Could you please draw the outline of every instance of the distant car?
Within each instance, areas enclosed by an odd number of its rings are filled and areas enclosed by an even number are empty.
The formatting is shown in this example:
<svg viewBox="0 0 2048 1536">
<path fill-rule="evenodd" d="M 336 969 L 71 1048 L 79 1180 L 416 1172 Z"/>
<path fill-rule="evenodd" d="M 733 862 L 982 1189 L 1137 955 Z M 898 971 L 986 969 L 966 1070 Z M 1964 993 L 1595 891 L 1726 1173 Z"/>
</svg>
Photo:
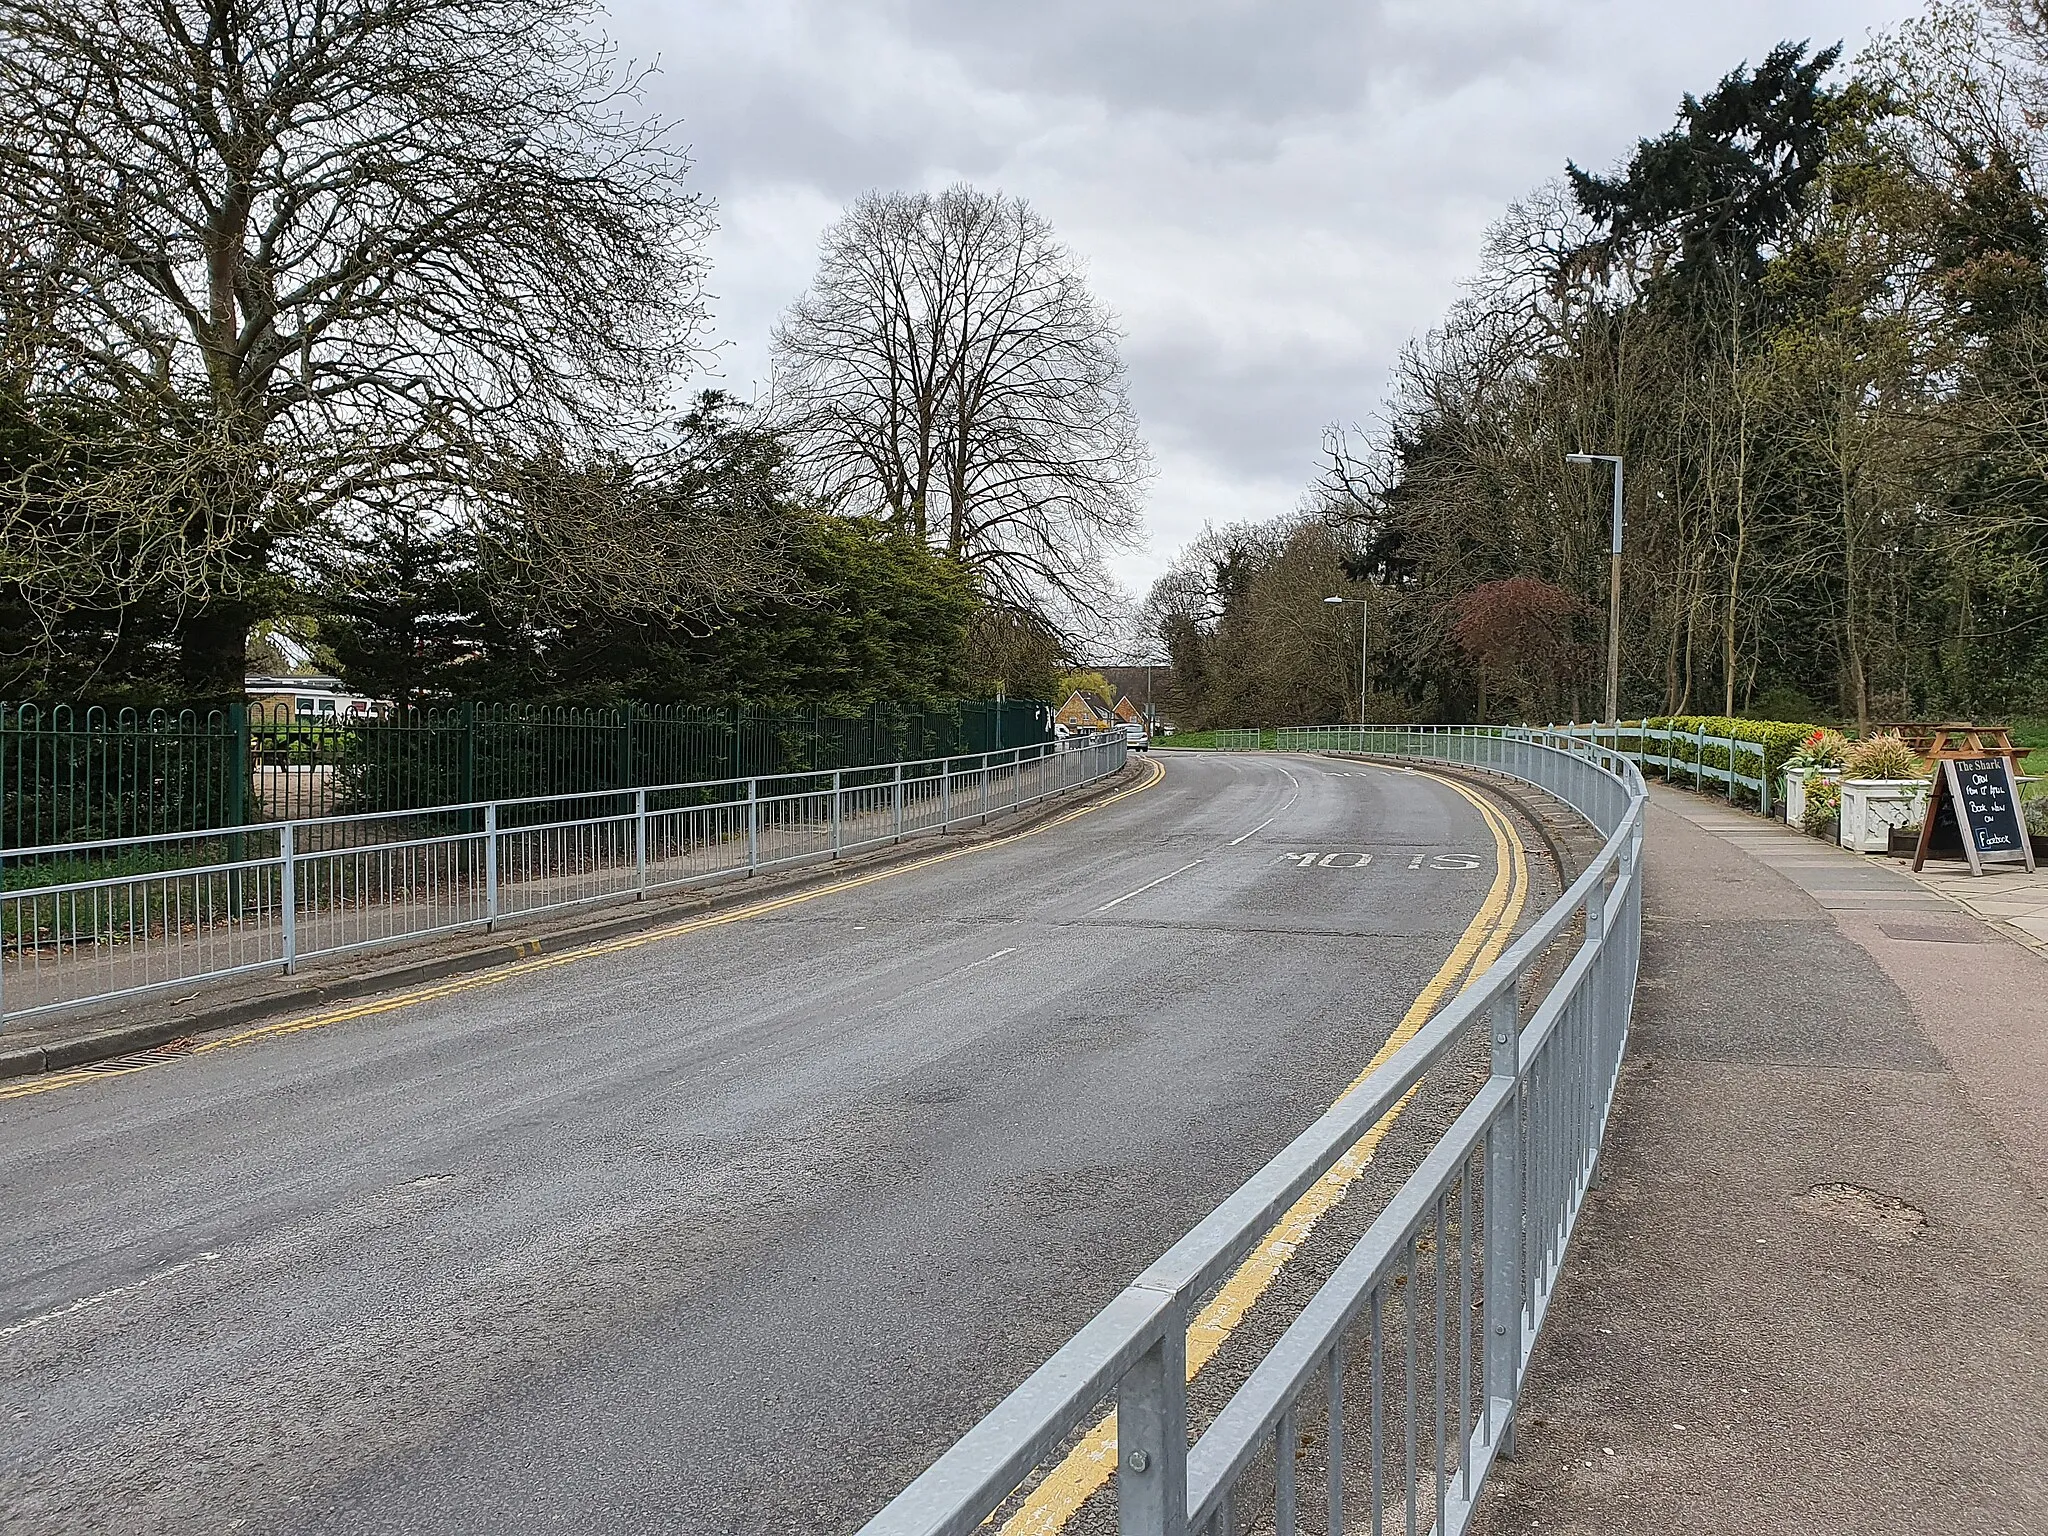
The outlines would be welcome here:
<svg viewBox="0 0 2048 1536">
<path fill-rule="evenodd" d="M 1141 752 L 1149 751 L 1150 736 L 1144 724 L 1136 722 L 1128 722 L 1122 727 L 1129 747 Z"/>
</svg>

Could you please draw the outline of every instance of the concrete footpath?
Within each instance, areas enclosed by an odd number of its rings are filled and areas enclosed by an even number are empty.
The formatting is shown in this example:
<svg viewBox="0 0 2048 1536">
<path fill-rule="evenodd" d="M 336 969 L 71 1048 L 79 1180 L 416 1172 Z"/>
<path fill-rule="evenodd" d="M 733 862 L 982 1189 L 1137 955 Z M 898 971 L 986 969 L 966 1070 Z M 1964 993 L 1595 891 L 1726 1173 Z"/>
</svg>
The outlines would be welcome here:
<svg viewBox="0 0 2048 1536">
<path fill-rule="evenodd" d="M 1642 981 L 1631 1046 L 1597 1189 L 1589 1200 L 1526 1392 L 1517 1453 L 1478 1527 L 1491 1532 L 1846 1533 L 2048 1533 L 2048 960 L 1893 867 L 1678 791 L 1652 789 Z"/>
</svg>

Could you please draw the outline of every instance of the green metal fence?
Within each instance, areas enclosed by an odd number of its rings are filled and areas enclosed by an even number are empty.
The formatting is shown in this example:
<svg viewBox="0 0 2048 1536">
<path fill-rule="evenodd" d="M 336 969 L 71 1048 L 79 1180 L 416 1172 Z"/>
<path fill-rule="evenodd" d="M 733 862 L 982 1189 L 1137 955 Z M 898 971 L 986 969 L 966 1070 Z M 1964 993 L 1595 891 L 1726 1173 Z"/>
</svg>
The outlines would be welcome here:
<svg viewBox="0 0 2048 1536">
<path fill-rule="evenodd" d="M 1027 746 L 1052 739 L 1048 706 L 1012 701 L 964 701 L 913 710 L 881 705 L 865 711 L 630 705 L 616 710 L 478 703 L 386 715 L 303 715 L 286 708 L 240 705 L 209 711 L 108 711 L 97 707 L 0 703 L 0 848 L 20 849 L 292 819 L 837 768 Z"/>
</svg>

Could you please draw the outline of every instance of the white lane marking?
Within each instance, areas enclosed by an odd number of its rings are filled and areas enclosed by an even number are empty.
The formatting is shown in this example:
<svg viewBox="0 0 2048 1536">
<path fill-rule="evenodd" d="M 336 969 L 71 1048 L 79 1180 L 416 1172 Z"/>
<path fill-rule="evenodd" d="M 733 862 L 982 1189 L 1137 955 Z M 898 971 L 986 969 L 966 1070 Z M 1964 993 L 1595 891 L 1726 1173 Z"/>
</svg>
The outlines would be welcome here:
<svg viewBox="0 0 2048 1536">
<path fill-rule="evenodd" d="M 1278 819 L 1278 812 L 1276 814 L 1236 839 L 1231 840 L 1228 846 L 1235 847 L 1254 836 Z"/>
<path fill-rule="evenodd" d="M 222 1256 L 218 1253 L 209 1252 L 173 1265 L 135 1282 L 81 1298 L 49 1311 L 0 1328 L 0 1338 L 8 1338 L 104 1303 L 142 1290 L 202 1264 L 216 1261 Z"/>
<path fill-rule="evenodd" d="M 883 1001 L 861 1009 L 851 1017 L 865 1017 L 877 1011 L 898 1006 L 921 992 L 942 986 L 980 967 L 990 964 L 1016 952 L 1016 946 L 1011 946 L 955 969 L 917 983 Z"/>
<path fill-rule="evenodd" d="M 1238 846 L 1269 826 L 1289 809 L 1300 793 L 1300 783 L 1283 764 L 1274 764 L 1293 787 L 1288 798 L 1273 816 L 1229 843 L 1230 848 Z"/>
<path fill-rule="evenodd" d="M 949 980 L 953 976 L 961 975 L 1002 958 L 1017 951 L 1016 947 L 1011 945 L 966 966 L 946 977 L 938 978 L 942 980 Z"/>
<path fill-rule="evenodd" d="M 1197 859 L 1136 889 L 1103 904 L 1094 910 L 1097 914 L 1104 912 L 1134 898 L 1199 865 L 1203 860 Z"/>
</svg>

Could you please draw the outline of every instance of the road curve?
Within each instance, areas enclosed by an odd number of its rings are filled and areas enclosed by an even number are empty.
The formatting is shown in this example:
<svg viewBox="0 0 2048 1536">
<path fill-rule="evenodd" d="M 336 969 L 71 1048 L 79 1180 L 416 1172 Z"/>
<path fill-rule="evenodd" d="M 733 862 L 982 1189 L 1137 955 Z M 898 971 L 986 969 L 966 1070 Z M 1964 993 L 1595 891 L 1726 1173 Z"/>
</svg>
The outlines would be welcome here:
<svg viewBox="0 0 2048 1536">
<path fill-rule="evenodd" d="M 1157 785 L 1059 825 L 764 914 L 348 1022 L 0 1103 L 0 1416 L 0 1531 L 486 1532 L 545 1528 L 718 1533 L 847 1530 L 888 1498 L 1146 1264 L 1342 1092 L 1449 955 L 1494 880 L 1494 843 L 1476 808 L 1448 784 L 1414 772 L 1302 757 L 1174 757 Z"/>
</svg>

